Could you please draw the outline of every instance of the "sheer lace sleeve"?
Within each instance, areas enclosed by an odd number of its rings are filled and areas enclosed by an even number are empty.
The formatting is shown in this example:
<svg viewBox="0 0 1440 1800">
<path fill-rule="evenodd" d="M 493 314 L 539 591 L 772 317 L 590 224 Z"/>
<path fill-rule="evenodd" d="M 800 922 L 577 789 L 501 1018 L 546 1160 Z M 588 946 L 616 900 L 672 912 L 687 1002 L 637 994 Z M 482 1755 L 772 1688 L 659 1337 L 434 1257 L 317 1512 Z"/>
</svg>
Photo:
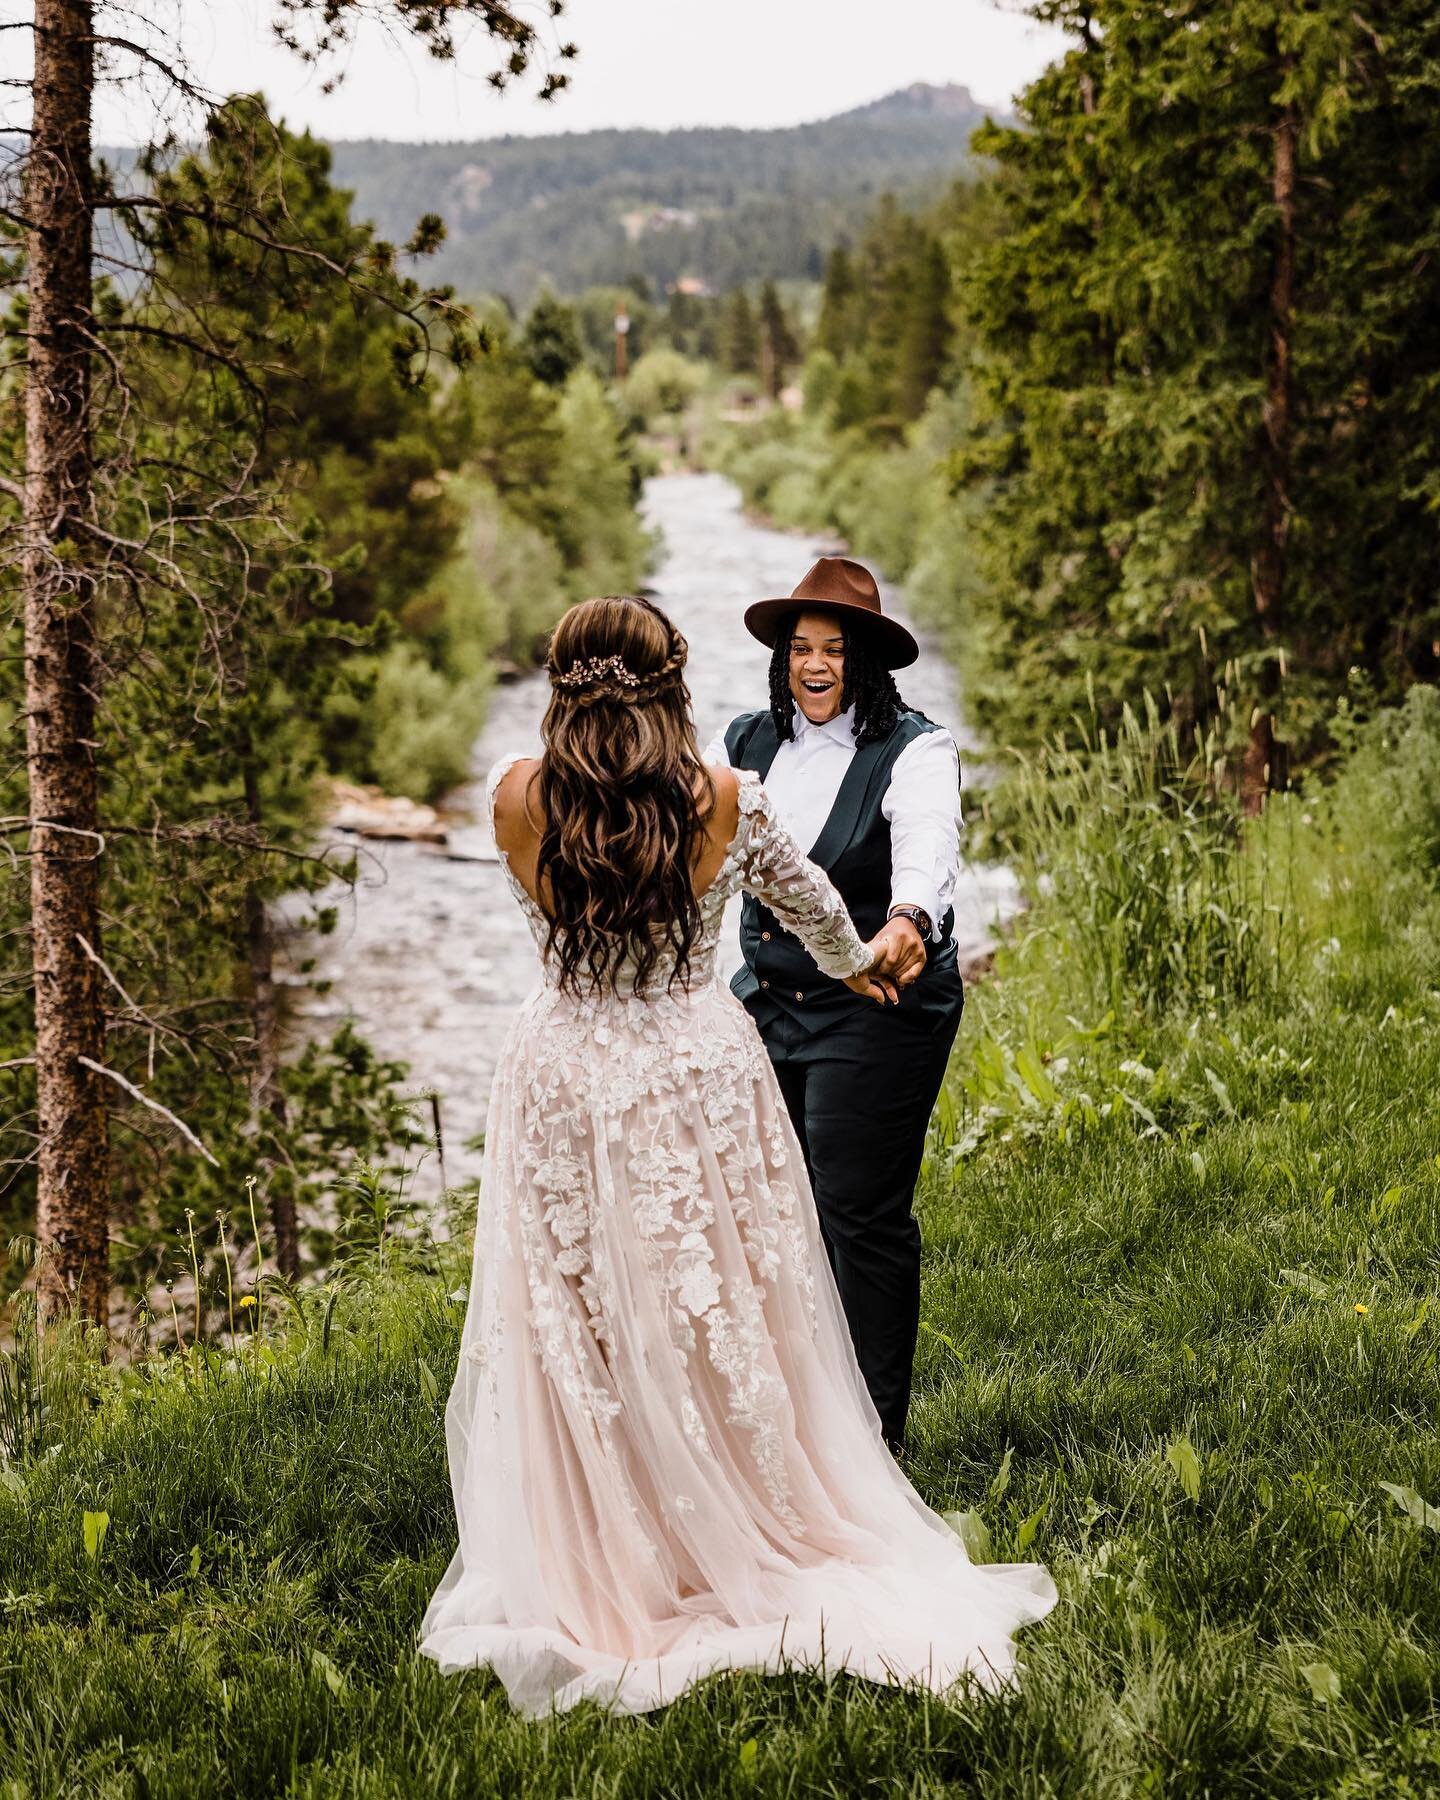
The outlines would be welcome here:
<svg viewBox="0 0 1440 1800">
<path fill-rule="evenodd" d="M 742 818 L 740 876 L 742 886 L 769 907 L 786 928 L 801 940 L 823 973 L 842 979 L 870 968 L 874 957 L 857 932 L 840 896 L 824 871 L 808 859 L 779 820 L 767 792 L 751 772 L 741 772 L 738 797 Z"/>
</svg>

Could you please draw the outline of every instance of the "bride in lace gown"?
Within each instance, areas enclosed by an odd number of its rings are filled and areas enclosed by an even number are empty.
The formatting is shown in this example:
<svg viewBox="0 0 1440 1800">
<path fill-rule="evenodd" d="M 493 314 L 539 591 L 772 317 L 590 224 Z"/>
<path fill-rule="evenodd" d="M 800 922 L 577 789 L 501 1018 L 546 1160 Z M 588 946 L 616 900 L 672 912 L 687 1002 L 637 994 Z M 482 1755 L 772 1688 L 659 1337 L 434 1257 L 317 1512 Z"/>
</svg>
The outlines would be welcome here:
<svg viewBox="0 0 1440 1800">
<path fill-rule="evenodd" d="M 1038 1565 L 978 1565 L 906 1481 L 885 1445 L 849 1339 L 796 1139 L 756 1027 L 714 970 L 725 902 L 741 887 L 756 894 L 800 937 L 825 972 L 883 1000 L 885 990 L 833 887 L 782 828 L 756 778 L 700 764 L 683 679 L 684 641 L 648 601 L 584 601 L 558 626 L 549 656 L 554 691 L 540 764 L 505 759 L 487 786 L 502 867 L 541 952 L 541 981 L 512 1024 L 493 1083 L 467 1320 L 445 1419 L 460 1545 L 425 1615 L 421 1649 L 445 1670 L 491 1666 L 518 1710 L 536 1715 L 592 1697 L 623 1713 L 658 1708 L 718 1669 L 800 1667 L 944 1689 L 967 1674 L 992 1687 L 1014 1668 L 1013 1632 L 1055 1603 L 1051 1579 Z"/>
</svg>

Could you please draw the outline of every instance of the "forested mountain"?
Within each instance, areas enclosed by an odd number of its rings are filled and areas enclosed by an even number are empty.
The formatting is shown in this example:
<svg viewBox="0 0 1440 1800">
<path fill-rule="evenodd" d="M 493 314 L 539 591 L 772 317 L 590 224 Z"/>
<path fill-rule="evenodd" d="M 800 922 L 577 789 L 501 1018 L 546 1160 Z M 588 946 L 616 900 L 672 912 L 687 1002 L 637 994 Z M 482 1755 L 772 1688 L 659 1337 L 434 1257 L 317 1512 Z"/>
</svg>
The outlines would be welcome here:
<svg viewBox="0 0 1440 1800">
<path fill-rule="evenodd" d="M 608 130 L 579 134 L 418 145 L 377 140 L 334 144 L 335 180 L 355 192 L 354 216 L 374 221 L 383 238 L 404 243 L 420 215 L 438 211 L 447 225 L 447 239 L 426 277 L 453 282 L 463 293 L 499 292 L 523 305 L 544 284 L 565 292 L 639 276 L 660 287 L 689 275 L 718 290 L 765 277 L 819 277 L 825 251 L 885 191 L 917 199 L 933 195 L 965 164 L 970 134 L 986 115 L 965 87 L 917 85 L 835 118 L 787 129 Z"/>
</svg>

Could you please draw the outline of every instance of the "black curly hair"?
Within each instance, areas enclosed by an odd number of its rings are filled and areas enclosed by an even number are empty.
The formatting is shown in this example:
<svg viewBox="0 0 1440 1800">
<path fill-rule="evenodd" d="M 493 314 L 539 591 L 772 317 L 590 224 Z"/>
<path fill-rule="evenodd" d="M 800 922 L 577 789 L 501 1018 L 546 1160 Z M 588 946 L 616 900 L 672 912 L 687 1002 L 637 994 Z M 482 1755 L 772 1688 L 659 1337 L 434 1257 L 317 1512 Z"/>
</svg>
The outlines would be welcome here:
<svg viewBox="0 0 1440 1800">
<path fill-rule="evenodd" d="M 908 710 L 889 668 L 881 661 L 864 632 L 841 619 L 844 642 L 844 676 L 840 710 L 855 706 L 854 734 L 857 748 L 886 739 L 895 729 L 901 714 Z M 801 608 L 783 622 L 772 652 L 769 677 L 770 708 L 777 734 L 781 742 L 792 740 L 794 701 L 790 686 L 789 661 L 791 640 Z"/>
</svg>

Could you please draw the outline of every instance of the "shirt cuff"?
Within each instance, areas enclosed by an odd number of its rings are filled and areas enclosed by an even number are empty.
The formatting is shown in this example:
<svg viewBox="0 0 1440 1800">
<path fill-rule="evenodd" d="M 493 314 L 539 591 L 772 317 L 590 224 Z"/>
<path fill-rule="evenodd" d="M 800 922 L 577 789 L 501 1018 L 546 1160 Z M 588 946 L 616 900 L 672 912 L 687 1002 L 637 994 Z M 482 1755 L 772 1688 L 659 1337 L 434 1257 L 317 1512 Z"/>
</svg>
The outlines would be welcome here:
<svg viewBox="0 0 1440 1800">
<path fill-rule="evenodd" d="M 922 877 L 911 871 L 900 870 L 893 878 L 891 908 L 900 905 L 920 907 L 931 920 L 931 941 L 939 942 L 941 922 L 938 890 L 932 878 Z"/>
</svg>

